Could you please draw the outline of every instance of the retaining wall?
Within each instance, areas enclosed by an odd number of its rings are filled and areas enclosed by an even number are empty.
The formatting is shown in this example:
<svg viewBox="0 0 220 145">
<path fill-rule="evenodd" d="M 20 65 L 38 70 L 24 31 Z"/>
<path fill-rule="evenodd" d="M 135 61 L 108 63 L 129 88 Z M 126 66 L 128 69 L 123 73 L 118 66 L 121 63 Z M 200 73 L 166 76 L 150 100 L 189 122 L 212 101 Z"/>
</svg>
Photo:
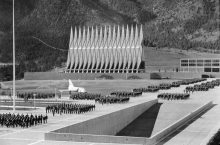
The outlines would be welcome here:
<svg viewBox="0 0 220 145">
<path fill-rule="evenodd" d="M 111 113 L 92 119 L 61 128 L 45 134 L 45 139 L 48 140 L 55 140 L 70 141 L 99 142 L 114 142 L 119 143 L 123 142 L 130 143 L 138 142 L 138 138 L 132 139 L 128 137 L 118 137 L 114 136 L 114 135 L 134 120 L 153 105 L 159 101 L 155 99 L 150 101 L 142 103 L 120 110 Z M 145 138 L 141 138 L 141 142 L 145 141 Z M 116 139 L 112 138 L 116 137 Z"/>
<path fill-rule="evenodd" d="M 146 102 L 133 106 L 120 110 L 114 112 L 86 121 L 72 125 L 53 131 L 53 132 L 60 133 L 67 133 L 84 134 L 103 135 L 114 135 L 130 123 L 140 115 L 153 105 L 158 102 L 156 98 L 155 100 L 153 100 Z"/>
<path fill-rule="evenodd" d="M 182 118 L 161 131 L 149 138 L 139 137 L 117 136 L 113 136 L 117 131 L 125 127 L 128 123 L 125 116 L 127 115 L 131 116 L 130 117 L 129 123 L 130 122 L 135 119 L 137 115 L 133 115 L 138 112 L 142 112 L 143 108 L 138 111 L 134 111 L 139 109 L 139 107 L 144 106 L 145 102 L 144 104 L 137 105 L 137 107 L 128 108 L 124 110 L 125 112 L 118 111 L 110 114 L 106 115 L 110 117 L 102 117 L 96 118 L 91 121 L 91 120 L 63 128 L 63 129 L 56 130 L 45 134 L 45 139 L 48 140 L 66 141 L 85 142 L 109 143 L 134 144 L 139 144 L 154 145 L 158 143 L 162 140 L 164 139 L 179 128 L 181 127 L 208 109 L 212 106 L 212 102 L 208 102 L 197 109 L 188 114 Z M 148 109 L 151 105 L 147 103 Z M 122 122 L 126 122 L 126 125 L 122 123 Z M 122 114 L 122 113 L 126 113 L 126 112 L 129 114 Z M 80 127 L 79 128 L 76 126 L 80 125 Z M 118 121 L 120 125 L 117 125 Z M 82 134 L 83 131 L 86 134 Z M 112 117 L 117 117 L 115 118 L 110 118 Z M 85 129 L 88 127 L 90 129 Z M 117 127 L 114 127 L 115 124 Z M 90 125 L 94 125 L 93 127 Z M 112 114 L 117 113 L 114 115 Z M 70 129 L 67 128 L 70 127 Z M 140 115 L 139 113 L 138 116 Z M 105 119 L 110 119 L 108 120 Z"/>
</svg>

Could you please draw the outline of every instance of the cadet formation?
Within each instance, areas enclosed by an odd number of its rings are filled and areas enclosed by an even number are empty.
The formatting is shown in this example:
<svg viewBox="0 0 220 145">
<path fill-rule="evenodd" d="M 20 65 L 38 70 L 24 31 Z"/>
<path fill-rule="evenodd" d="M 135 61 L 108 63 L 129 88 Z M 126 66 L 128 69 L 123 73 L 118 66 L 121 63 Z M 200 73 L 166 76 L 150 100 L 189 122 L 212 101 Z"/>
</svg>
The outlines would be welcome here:
<svg viewBox="0 0 220 145">
<path fill-rule="evenodd" d="M 136 88 L 131 91 L 116 91 L 112 92 L 108 95 L 104 96 L 100 94 L 84 93 L 77 93 L 71 94 L 70 98 L 76 100 L 95 100 L 95 102 L 103 104 L 121 103 L 125 103 L 129 101 L 130 100 L 129 97 L 135 97 L 140 96 L 143 94 L 141 93 L 152 92 L 157 92 L 160 90 L 167 90 L 172 88 L 173 87 L 178 87 L 181 85 L 187 85 L 196 83 L 201 82 L 207 80 L 205 79 L 186 79 L 188 80 L 177 81 L 170 83 L 162 83 L 158 85 L 152 85 L 148 86 L 145 88 Z M 188 99 L 190 95 L 186 92 L 185 92 L 182 94 L 159 94 L 157 98 L 170 100 L 177 99 Z"/>
<path fill-rule="evenodd" d="M 137 88 L 133 89 L 133 92 L 145 92 L 143 93 L 150 92 L 158 92 L 160 90 L 167 90 L 171 88 L 172 87 L 179 87 L 181 85 L 187 85 L 196 83 L 201 82 L 207 80 L 205 79 L 187 79 L 189 80 L 176 81 L 169 84 L 170 83 L 164 83 L 157 85 L 151 85 L 145 88 Z"/>
<path fill-rule="evenodd" d="M 55 98 L 55 93 L 43 93 L 29 92 L 18 92 L 17 95 L 18 98 L 21 98 L 25 100 L 31 99 L 35 99 L 33 98 L 38 99 L 48 99 Z"/>
<path fill-rule="evenodd" d="M 170 83 L 164 83 L 157 85 L 153 85 L 145 87 L 140 88 L 136 88 L 131 91 L 116 91 L 112 92 L 108 95 L 105 96 L 98 93 L 97 94 L 89 93 L 76 93 L 70 94 L 70 99 L 77 100 L 93 100 L 97 103 L 105 104 L 122 103 L 126 103 L 130 101 L 130 97 L 134 97 L 141 96 L 145 92 L 157 92 L 160 90 L 165 90 L 169 89 L 173 87 L 178 87 L 181 85 L 188 85 L 204 81 L 207 79 L 187 79 L 189 80 L 177 81 Z M 47 123 L 48 115 L 30 115 L 16 114 L 18 115 L 7 113 L 9 114 L 0 114 L 0 122 L 1 126 L 12 127 L 20 127 L 25 128 L 41 124 Z M 84 104 L 62 103 L 57 104 L 51 104 L 45 107 L 46 113 L 52 113 L 53 115 L 58 114 L 62 115 L 63 114 L 80 114 L 96 110 L 94 104 Z M 220 78 L 212 81 L 199 84 L 195 84 L 194 86 L 187 86 L 183 93 L 164 93 L 157 95 L 158 99 L 175 100 L 182 100 L 190 98 L 190 93 L 196 91 L 206 91 L 220 85 Z M 18 98 L 31 99 L 35 98 L 40 99 L 54 98 L 56 94 L 52 93 L 33 93 L 17 93 Z"/>
<path fill-rule="evenodd" d="M 113 91 L 115 92 L 111 92 L 110 95 L 114 95 L 118 97 L 135 97 L 143 95 L 142 94 L 142 92 L 136 92 L 122 91 Z"/>
<path fill-rule="evenodd" d="M 102 104 L 106 104 L 121 103 L 125 103 L 129 101 L 131 99 L 128 97 L 122 96 L 118 97 L 120 96 L 111 95 L 108 95 L 108 96 L 96 98 L 95 100 L 96 104 L 97 102 Z"/>
<path fill-rule="evenodd" d="M 18 115 L 7 113 L 9 114 L 5 113 L 7 114 L 0 114 L 0 123 L 2 128 L 3 126 L 10 127 L 18 127 L 27 128 L 33 126 L 40 125 L 38 124 L 43 124 L 47 123 L 48 117 L 47 115 L 31 115 L 33 114 L 29 115 L 17 114 Z"/>
<path fill-rule="evenodd" d="M 184 92 L 189 93 L 193 93 L 195 91 L 209 91 L 207 90 L 212 89 L 216 86 L 219 86 L 220 84 L 220 79 L 215 79 L 217 80 L 209 81 L 211 82 L 202 83 L 199 85 L 197 84 L 193 86 L 189 86 L 185 88 L 187 89 L 184 90 Z"/>
<path fill-rule="evenodd" d="M 97 98 L 101 97 L 101 94 L 86 93 L 74 93 L 70 95 L 70 98 L 74 100 L 95 100 Z"/>
<path fill-rule="evenodd" d="M 157 86 L 149 86 L 146 88 L 137 88 L 133 89 L 133 92 L 145 92 L 143 93 L 150 92 L 155 92 L 159 91 L 159 87 Z"/>
<path fill-rule="evenodd" d="M 95 102 L 103 104 L 121 103 L 125 103 L 129 101 L 130 100 L 129 97 L 136 97 L 142 95 L 142 92 L 138 92 L 124 91 L 113 91 L 115 92 L 111 92 L 110 95 L 106 95 L 106 96 L 100 94 L 86 93 L 75 93 L 71 94 L 70 98 L 74 100 L 95 100 Z"/>
<path fill-rule="evenodd" d="M 175 93 L 161 93 L 163 94 L 159 94 L 157 97 L 158 99 L 173 100 L 184 100 L 189 98 L 190 96 L 190 94 L 184 93 L 185 94 Z"/>
<path fill-rule="evenodd" d="M 60 103 L 62 104 L 49 105 L 44 109 L 46 109 L 46 113 L 52 113 L 54 117 L 55 114 L 61 114 L 59 115 L 66 114 L 79 114 L 84 113 L 95 110 L 95 105 L 89 104 L 76 104 L 64 103 Z"/>
</svg>

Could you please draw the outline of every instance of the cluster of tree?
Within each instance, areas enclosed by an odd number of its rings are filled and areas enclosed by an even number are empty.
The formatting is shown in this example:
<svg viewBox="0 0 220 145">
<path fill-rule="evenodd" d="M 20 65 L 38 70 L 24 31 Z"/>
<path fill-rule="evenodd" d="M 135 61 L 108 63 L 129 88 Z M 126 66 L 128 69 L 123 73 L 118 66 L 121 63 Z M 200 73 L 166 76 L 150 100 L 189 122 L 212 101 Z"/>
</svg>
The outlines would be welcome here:
<svg viewBox="0 0 220 145">
<path fill-rule="evenodd" d="M 194 48 L 203 48 L 213 50 L 220 49 L 219 47 L 220 39 L 214 42 L 209 42 L 205 40 L 197 41 L 192 41 L 190 37 L 187 36 L 191 35 L 194 36 L 194 32 L 198 31 L 201 28 L 209 32 L 216 31 L 219 26 L 217 20 L 218 18 L 216 2 L 217 1 L 203 0 L 201 9 L 204 10 L 200 13 L 196 14 L 191 18 L 186 20 L 179 20 L 175 19 L 171 21 L 165 20 L 158 23 L 149 23 L 145 25 L 144 45 L 146 46 L 153 47 L 159 47 L 157 48 L 168 47 L 177 48 L 187 50 Z M 201 33 L 201 37 L 203 35 L 202 31 Z"/>
<path fill-rule="evenodd" d="M 6 65 L 2 67 L 0 67 L 0 81 L 9 81 L 13 79 L 13 66 L 11 65 Z M 24 71 L 22 70 L 22 66 L 18 65 L 16 65 L 16 79 L 20 79 L 24 77 Z"/>
<path fill-rule="evenodd" d="M 183 50 L 187 50 L 200 47 L 204 48 L 208 50 L 219 50 L 220 39 L 218 37 L 218 40 L 213 42 L 199 41 L 193 41 L 187 37 L 188 34 L 193 35 L 192 33 L 196 31 L 208 22 L 206 19 L 208 17 L 199 17 L 192 20 L 187 21 L 183 27 L 183 30 L 179 30 L 178 32 L 172 31 L 172 24 L 168 22 L 165 22 L 153 28 L 154 27 L 149 27 L 145 29 L 146 34 L 143 43 L 143 45 L 150 47 L 156 47 L 161 48 L 165 47 L 178 48 Z M 218 27 L 215 24 L 210 26 L 206 29 L 212 30 L 214 30 Z M 151 30 L 149 29 L 152 28 Z"/>
<path fill-rule="evenodd" d="M 115 0 L 109 0 L 107 1 L 108 2 L 104 1 L 103 2 L 99 1 L 105 5 L 107 5 L 107 7 L 121 14 L 130 18 L 134 21 L 142 24 L 147 22 L 156 18 L 156 15 L 153 13 L 143 8 L 143 2 L 142 2 L 135 0 L 119 0 L 121 1 Z"/>
<path fill-rule="evenodd" d="M 31 33 L 22 34 L 18 34 L 16 41 L 16 59 L 17 67 L 17 76 L 18 78 L 22 78 L 23 73 L 29 71 L 27 72 L 47 71 L 52 69 L 55 67 L 61 67 L 62 63 L 66 61 L 67 51 L 58 49 L 52 48 L 33 38 Z M 12 40 L 9 34 L 9 36 L 4 37 L 2 42 L 1 45 L 1 58 L 0 58 L 2 62 L 12 62 Z M 61 44 L 64 44 L 65 38 L 65 36 L 64 36 L 60 38 L 51 38 L 43 39 L 50 44 L 57 46 L 62 49 L 63 48 L 64 50 L 64 47 L 60 47 Z M 12 67 L 8 66 L 1 68 L 1 70 L 3 73 L 1 77 L 1 78 L 5 76 L 6 80 L 10 80 L 10 76 L 12 75 Z"/>
</svg>

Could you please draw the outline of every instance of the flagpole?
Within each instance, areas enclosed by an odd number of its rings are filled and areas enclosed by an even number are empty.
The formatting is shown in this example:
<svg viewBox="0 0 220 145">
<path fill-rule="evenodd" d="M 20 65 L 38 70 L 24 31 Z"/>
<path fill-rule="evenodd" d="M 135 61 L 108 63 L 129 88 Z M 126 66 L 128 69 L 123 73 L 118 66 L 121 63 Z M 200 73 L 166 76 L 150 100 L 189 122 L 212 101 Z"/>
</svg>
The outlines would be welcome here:
<svg viewBox="0 0 220 145">
<path fill-rule="evenodd" d="M 15 91 L 16 93 L 15 88 L 15 20 L 14 13 L 15 13 L 14 10 L 15 12 L 14 7 L 14 0 L 13 1 L 13 112 L 15 112 Z"/>
</svg>

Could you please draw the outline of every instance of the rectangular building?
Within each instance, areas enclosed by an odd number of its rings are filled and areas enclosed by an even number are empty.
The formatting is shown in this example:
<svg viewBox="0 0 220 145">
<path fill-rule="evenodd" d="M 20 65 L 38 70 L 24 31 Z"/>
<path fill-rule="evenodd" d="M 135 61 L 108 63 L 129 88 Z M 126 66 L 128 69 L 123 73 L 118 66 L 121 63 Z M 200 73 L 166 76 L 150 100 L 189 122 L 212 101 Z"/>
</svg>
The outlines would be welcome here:
<svg viewBox="0 0 220 145">
<path fill-rule="evenodd" d="M 183 59 L 180 59 L 180 71 L 187 72 L 220 72 L 220 58 L 187 58 Z"/>
</svg>

